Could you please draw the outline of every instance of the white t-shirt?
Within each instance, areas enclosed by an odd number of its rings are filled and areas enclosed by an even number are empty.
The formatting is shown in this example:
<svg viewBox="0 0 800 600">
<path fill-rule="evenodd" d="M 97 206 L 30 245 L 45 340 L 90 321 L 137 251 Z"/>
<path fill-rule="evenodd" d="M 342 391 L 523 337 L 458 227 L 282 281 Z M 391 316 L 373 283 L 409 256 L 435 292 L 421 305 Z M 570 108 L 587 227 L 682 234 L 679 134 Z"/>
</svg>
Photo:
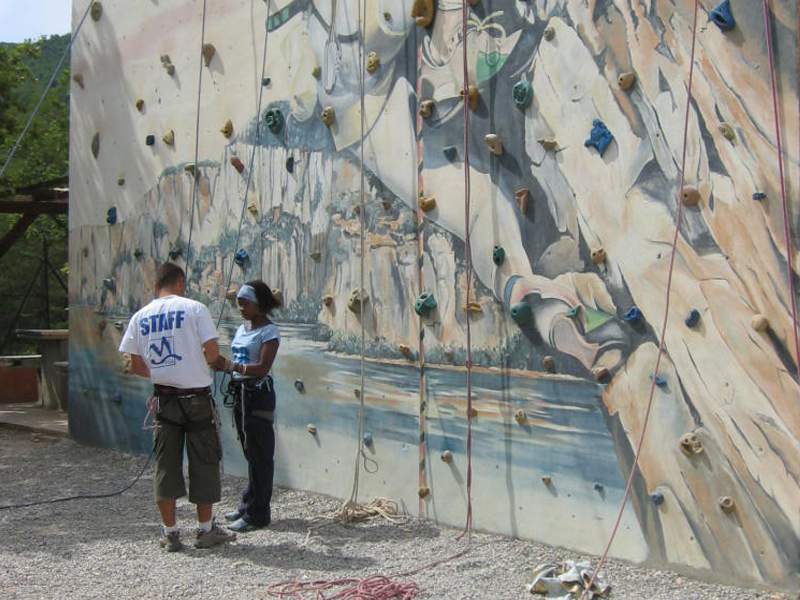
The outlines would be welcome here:
<svg viewBox="0 0 800 600">
<path fill-rule="evenodd" d="M 244 324 L 240 325 L 233 339 L 231 348 L 232 352 L 233 361 L 246 365 L 258 364 L 260 359 L 261 346 L 266 343 L 273 340 L 280 341 L 280 335 L 278 327 L 275 324 L 271 323 L 260 327 L 251 329 L 247 329 Z M 234 372 L 233 379 L 240 379 L 245 378 L 241 374 Z"/>
<path fill-rule="evenodd" d="M 179 388 L 197 388 L 210 386 L 212 381 L 202 348 L 202 344 L 218 337 L 215 325 L 206 306 L 199 302 L 171 294 L 154 300 L 133 315 L 119 347 L 119 351 L 141 356 L 149 368 L 151 381 L 155 384 L 166 385 Z"/>
</svg>

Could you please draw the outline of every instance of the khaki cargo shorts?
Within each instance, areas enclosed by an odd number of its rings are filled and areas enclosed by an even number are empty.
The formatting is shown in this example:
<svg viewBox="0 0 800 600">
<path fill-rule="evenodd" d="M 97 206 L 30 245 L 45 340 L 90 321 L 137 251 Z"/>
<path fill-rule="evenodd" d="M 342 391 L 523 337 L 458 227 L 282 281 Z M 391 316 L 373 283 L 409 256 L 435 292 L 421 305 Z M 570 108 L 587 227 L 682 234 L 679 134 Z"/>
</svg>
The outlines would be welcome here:
<svg viewBox="0 0 800 600">
<path fill-rule="evenodd" d="M 184 445 L 188 458 L 189 490 L 189 501 L 196 504 L 207 504 L 219 502 L 221 496 L 220 465 L 222 449 L 215 423 L 215 414 L 212 397 L 208 394 L 192 396 L 158 396 L 158 405 L 153 442 L 155 461 L 155 476 L 154 480 L 155 496 L 157 501 L 180 498 L 186 495 L 183 468 Z"/>
</svg>

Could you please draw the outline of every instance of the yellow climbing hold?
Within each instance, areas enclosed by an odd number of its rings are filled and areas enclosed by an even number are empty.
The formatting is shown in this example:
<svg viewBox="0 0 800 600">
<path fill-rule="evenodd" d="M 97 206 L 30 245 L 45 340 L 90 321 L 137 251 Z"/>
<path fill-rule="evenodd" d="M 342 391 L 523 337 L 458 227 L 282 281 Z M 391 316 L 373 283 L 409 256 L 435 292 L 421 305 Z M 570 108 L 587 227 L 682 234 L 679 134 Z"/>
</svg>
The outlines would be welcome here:
<svg viewBox="0 0 800 600">
<path fill-rule="evenodd" d="M 223 126 L 220 131 L 226 138 L 230 138 L 233 134 L 233 125 L 232 120 L 228 119 Z"/>
<path fill-rule="evenodd" d="M 213 59 L 216 53 L 216 49 L 214 45 L 210 43 L 205 43 L 202 47 L 202 54 L 204 61 L 205 66 L 208 67 Z"/>
<path fill-rule="evenodd" d="M 636 81 L 636 74 L 632 72 L 627 72 L 621 74 L 618 79 L 618 85 L 623 91 L 627 91 L 631 89 L 634 85 Z"/>
<path fill-rule="evenodd" d="M 278 306 L 282 306 L 283 304 L 283 300 L 282 291 L 279 289 L 273 289 L 272 292 L 273 297 L 278 304 Z"/>
<path fill-rule="evenodd" d="M 411 12 L 411 17 L 415 19 L 416 25 L 422 27 L 428 27 L 433 21 L 435 6 L 435 0 L 414 0 Z"/>
<path fill-rule="evenodd" d="M 486 134 L 484 139 L 492 154 L 499 156 L 503 154 L 503 145 L 502 140 L 499 135 L 492 133 Z"/>
<path fill-rule="evenodd" d="M 334 302 L 334 298 L 332 295 L 328 294 L 328 295 L 323 296 L 322 300 L 324 305 L 328 307 L 332 306 L 333 302 Z"/>
<path fill-rule="evenodd" d="M 735 502 L 731 497 L 727 496 L 723 496 L 718 499 L 718 503 L 722 511 L 726 513 L 732 513 L 735 509 Z"/>
<path fill-rule="evenodd" d="M 751 325 L 754 330 L 760 333 L 767 331 L 769 327 L 769 321 L 765 315 L 761 314 L 757 314 L 752 317 L 751 321 Z"/>
<path fill-rule="evenodd" d="M 473 315 L 478 314 L 482 314 L 483 310 L 482 306 L 477 302 L 471 302 L 464 307 L 465 312 Z"/>
<path fill-rule="evenodd" d="M 99 155 L 100 147 L 100 135 L 98 131 L 94 135 L 91 142 L 91 151 L 95 159 L 97 159 Z"/>
<path fill-rule="evenodd" d="M 72 78 L 75 83 L 77 83 L 80 88 L 83 89 L 84 87 L 84 79 L 82 74 L 80 73 L 75 73 Z"/>
<path fill-rule="evenodd" d="M 368 297 L 366 294 L 362 294 L 358 288 L 352 291 L 350 296 L 348 300 L 348 309 L 352 312 L 359 315 L 362 311 L 364 303 L 368 302 Z"/>
<path fill-rule="evenodd" d="M 419 487 L 418 492 L 419 497 L 424 499 L 425 498 L 430 495 L 430 488 L 424 485 Z"/>
<path fill-rule="evenodd" d="M 367 62 L 366 69 L 369 74 L 372 74 L 378 70 L 380 66 L 380 59 L 376 51 L 370 51 L 367 57 Z"/>
<path fill-rule="evenodd" d="M 332 106 L 328 106 L 323 109 L 321 115 L 321 119 L 324 124 L 328 127 L 332 126 L 335 120 L 335 110 Z"/>
<path fill-rule="evenodd" d="M 479 414 L 477 409 L 474 406 L 468 414 L 473 418 L 476 418 L 478 415 Z"/>
<path fill-rule="evenodd" d="M 400 344 L 398 347 L 399 352 L 404 356 L 407 358 L 412 358 L 412 352 L 409 346 L 405 344 Z"/>
<path fill-rule="evenodd" d="M 420 102 L 419 109 L 419 113 L 422 118 L 428 118 L 432 115 L 435 104 L 433 100 L 427 99 Z"/>
<path fill-rule="evenodd" d="M 719 131 L 728 141 L 733 142 L 736 140 L 736 134 L 734 128 L 728 123 L 724 122 L 719 125 Z"/>
<path fill-rule="evenodd" d="M 428 213 L 436 208 L 436 200 L 434 196 L 426 197 L 421 196 L 419 200 L 419 206 L 422 211 Z"/>
<path fill-rule="evenodd" d="M 175 135 L 173 130 L 170 130 L 166 132 L 162 138 L 163 142 L 169 146 L 173 146 L 175 142 Z"/>
<path fill-rule="evenodd" d="M 688 456 L 699 454 L 703 452 L 703 444 L 695 432 L 690 432 L 683 435 L 680 439 L 679 446 L 682 451 Z"/>
<path fill-rule="evenodd" d="M 145 101 L 140 98 L 135 101 L 135 105 L 137 109 L 140 113 L 143 112 L 145 105 Z"/>
<path fill-rule="evenodd" d="M 317 79 L 321 78 L 322 71 L 320 66 L 314 66 L 312 70 L 312 76 Z"/>
<path fill-rule="evenodd" d="M 515 418 L 516 422 L 520 425 L 525 425 L 528 421 L 527 415 L 525 411 L 523 410 L 518 410 L 515 414 Z"/>
<path fill-rule="evenodd" d="M 90 12 L 92 18 L 95 22 L 99 21 L 102 16 L 103 12 L 103 8 L 101 2 L 95 0 L 92 4 Z"/>
<path fill-rule="evenodd" d="M 468 103 L 469 107 L 473 112 L 477 110 L 479 101 L 479 91 L 476 85 L 471 84 L 467 86 L 467 95 Z M 459 94 L 463 101 L 464 96 L 464 92 L 463 87 L 459 93 Z"/>
<path fill-rule="evenodd" d="M 319 251 L 312 251 L 309 256 L 316 262 L 320 261 L 321 259 L 321 252 Z"/>
<path fill-rule="evenodd" d="M 550 41 L 555 38 L 555 29 L 551 26 L 549 26 L 544 29 L 543 35 L 545 40 Z"/>
<path fill-rule="evenodd" d="M 553 151 L 557 150 L 559 146 L 557 141 L 553 138 L 547 138 L 543 139 L 539 139 L 538 141 L 541 146 L 547 151 Z"/>
</svg>

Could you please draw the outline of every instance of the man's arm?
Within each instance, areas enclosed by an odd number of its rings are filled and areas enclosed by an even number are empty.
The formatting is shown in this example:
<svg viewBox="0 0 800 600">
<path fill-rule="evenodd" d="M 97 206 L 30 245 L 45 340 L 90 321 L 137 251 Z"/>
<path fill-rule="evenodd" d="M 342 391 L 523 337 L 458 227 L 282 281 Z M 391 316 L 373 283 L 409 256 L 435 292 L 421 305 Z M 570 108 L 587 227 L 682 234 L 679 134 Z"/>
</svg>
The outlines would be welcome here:
<svg viewBox="0 0 800 600">
<path fill-rule="evenodd" d="M 150 372 L 148 367 L 142 357 L 137 354 L 131 354 L 131 361 L 130 372 L 136 375 L 146 378 L 150 378 Z"/>
</svg>

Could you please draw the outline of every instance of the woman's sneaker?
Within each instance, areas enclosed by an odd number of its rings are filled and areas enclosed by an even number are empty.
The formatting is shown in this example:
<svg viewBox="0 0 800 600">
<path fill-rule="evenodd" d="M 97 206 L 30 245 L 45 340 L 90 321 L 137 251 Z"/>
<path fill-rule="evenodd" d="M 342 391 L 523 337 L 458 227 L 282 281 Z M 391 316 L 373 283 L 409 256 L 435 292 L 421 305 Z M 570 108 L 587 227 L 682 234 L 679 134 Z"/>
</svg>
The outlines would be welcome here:
<svg viewBox="0 0 800 600">
<path fill-rule="evenodd" d="M 206 532 L 199 529 L 197 530 L 196 539 L 194 543 L 195 548 L 202 549 L 208 548 L 225 543 L 233 541 L 236 539 L 236 534 L 227 532 L 221 528 L 214 522 L 210 531 Z"/>
<path fill-rule="evenodd" d="M 241 514 L 239 510 L 233 510 L 235 511 L 231 511 L 224 514 L 224 519 L 229 522 L 233 522 L 239 520 L 242 516 L 242 512 Z"/>
<path fill-rule="evenodd" d="M 159 542 L 160 546 L 168 552 L 176 552 L 181 550 L 183 546 L 180 539 L 180 531 L 166 532 L 162 525 L 161 534 Z"/>
</svg>

